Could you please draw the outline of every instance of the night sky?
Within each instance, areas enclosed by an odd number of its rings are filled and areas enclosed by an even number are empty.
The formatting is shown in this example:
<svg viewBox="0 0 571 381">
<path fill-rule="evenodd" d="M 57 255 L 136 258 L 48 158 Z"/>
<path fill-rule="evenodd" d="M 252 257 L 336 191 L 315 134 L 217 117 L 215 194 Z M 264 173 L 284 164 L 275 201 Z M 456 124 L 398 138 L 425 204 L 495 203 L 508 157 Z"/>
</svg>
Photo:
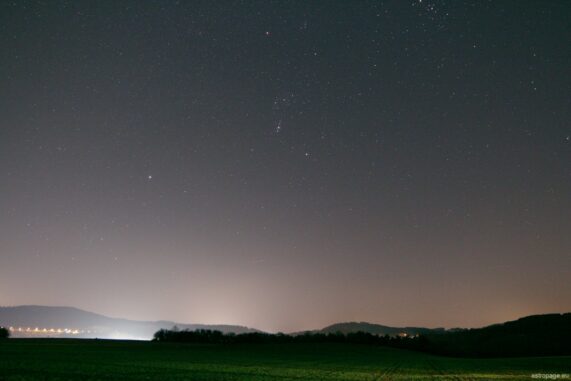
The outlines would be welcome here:
<svg viewBox="0 0 571 381">
<path fill-rule="evenodd" d="M 390 325 L 475 327 L 532 314 L 571 311 L 571 1 L 533 1 L 262 1 L 2 1 L 0 12 L 0 305 L 40 304 L 73 306 L 108 315 L 136 319 L 167 319 L 191 323 L 225 323 L 246 325 L 269 331 L 312 329 L 340 321 L 366 321 Z"/>
</svg>

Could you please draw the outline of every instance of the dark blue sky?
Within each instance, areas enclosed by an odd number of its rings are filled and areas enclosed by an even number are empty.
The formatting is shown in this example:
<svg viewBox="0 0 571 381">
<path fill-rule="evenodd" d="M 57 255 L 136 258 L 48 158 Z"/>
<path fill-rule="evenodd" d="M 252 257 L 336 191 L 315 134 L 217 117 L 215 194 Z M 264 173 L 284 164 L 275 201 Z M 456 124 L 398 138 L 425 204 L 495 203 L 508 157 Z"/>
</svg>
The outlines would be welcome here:
<svg viewBox="0 0 571 381">
<path fill-rule="evenodd" d="M 2 2 L 0 14 L 0 304 L 70 305 L 115 316 L 207 323 L 237 323 L 269 330 L 307 330 L 338 321 L 361 320 L 397 325 L 477 326 L 530 314 L 571 310 L 571 223 L 571 34 L 569 1 L 398 1 L 114 1 Z"/>
</svg>

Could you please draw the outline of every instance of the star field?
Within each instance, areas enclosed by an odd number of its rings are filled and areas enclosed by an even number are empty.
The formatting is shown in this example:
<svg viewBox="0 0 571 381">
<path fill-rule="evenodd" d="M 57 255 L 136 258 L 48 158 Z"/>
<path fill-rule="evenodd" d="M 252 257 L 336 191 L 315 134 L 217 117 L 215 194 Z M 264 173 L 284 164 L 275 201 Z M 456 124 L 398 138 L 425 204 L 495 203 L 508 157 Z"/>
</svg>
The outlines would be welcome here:
<svg viewBox="0 0 571 381">
<path fill-rule="evenodd" d="M 564 0 L 544 2 L 397 0 L 352 2 L 254 1 L 189 2 L 113 1 L 4 2 L 0 6 L 0 292 L 0 305 L 21 304 L 71 305 L 115 316 L 208 323 L 236 323 L 276 331 L 311 329 L 334 322 L 355 320 L 397 325 L 477 326 L 530 314 L 569 310 L 571 257 L 571 89 L 570 4 Z"/>
</svg>

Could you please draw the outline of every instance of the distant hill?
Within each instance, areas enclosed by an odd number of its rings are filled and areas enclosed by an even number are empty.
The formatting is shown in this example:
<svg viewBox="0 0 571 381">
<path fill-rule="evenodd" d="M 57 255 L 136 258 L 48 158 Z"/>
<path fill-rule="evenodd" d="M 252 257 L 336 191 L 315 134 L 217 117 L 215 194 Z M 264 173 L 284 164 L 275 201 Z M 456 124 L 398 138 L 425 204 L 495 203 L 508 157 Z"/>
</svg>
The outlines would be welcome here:
<svg viewBox="0 0 571 381">
<path fill-rule="evenodd" d="M 491 357 L 524 356 L 571 355 L 571 313 L 555 314 L 535 315 L 521 318 L 517 320 L 489 326 L 483 328 L 462 330 L 443 334 L 426 334 L 425 349 L 429 352 L 448 355 L 461 356 Z"/>
<path fill-rule="evenodd" d="M 413 341 L 402 341 L 403 346 L 411 344 L 410 348 L 443 355 L 474 357 L 533 356 L 550 355 L 571 355 L 571 313 L 527 316 L 517 320 L 475 329 L 456 329 L 409 327 L 394 327 L 364 322 L 350 322 L 334 324 L 310 333 L 347 333 L 363 332 L 380 336 L 421 336 Z M 237 334 L 262 331 L 242 326 L 228 325 L 185 324 L 169 321 L 138 321 L 108 317 L 70 307 L 20 306 L 16 307 L 0 307 L 0 326 L 11 328 L 12 337 L 64 337 L 150 340 L 159 329 L 171 329 L 175 326 L 182 330 L 190 330 L 205 329 Z M 294 337 L 304 332 L 291 333 Z"/>
<path fill-rule="evenodd" d="M 445 333 L 445 328 L 436 328 L 434 329 L 418 327 L 393 327 L 363 322 L 347 322 L 345 323 L 339 323 L 328 326 L 318 331 L 322 333 L 345 333 L 343 334 L 358 332 L 364 332 L 376 335 L 385 336 L 383 335 L 395 336 L 405 334 L 409 336 L 424 335 L 431 333 Z"/>
<path fill-rule="evenodd" d="M 17 306 L 15 307 L 0 307 L 0 326 L 12 327 L 11 336 L 16 337 L 69 337 L 148 340 L 152 338 L 153 334 L 160 329 L 170 329 L 176 326 L 181 329 L 187 329 L 191 330 L 204 329 L 216 330 L 226 333 L 260 332 L 257 330 L 242 326 L 226 325 L 185 324 L 169 321 L 136 321 L 109 317 L 71 307 L 27 306 Z"/>
<path fill-rule="evenodd" d="M 382 336 L 421 336 L 419 340 L 414 342 L 401 342 L 403 347 L 442 355 L 474 357 L 548 356 L 571 355 L 571 313 L 555 314 L 535 315 L 481 328 L 468 329 L 458 328 L 451 329 L 437 328 L 433 329 L 418 327 L 394 327 L 364 322 L 352 322 L 333 324 L 320 330 L 310 331 L 312 333 L 341 333 L 345 334 L 359 332 Z M 299 332 L 294 335 L 303 334 Z"/>
</svg>

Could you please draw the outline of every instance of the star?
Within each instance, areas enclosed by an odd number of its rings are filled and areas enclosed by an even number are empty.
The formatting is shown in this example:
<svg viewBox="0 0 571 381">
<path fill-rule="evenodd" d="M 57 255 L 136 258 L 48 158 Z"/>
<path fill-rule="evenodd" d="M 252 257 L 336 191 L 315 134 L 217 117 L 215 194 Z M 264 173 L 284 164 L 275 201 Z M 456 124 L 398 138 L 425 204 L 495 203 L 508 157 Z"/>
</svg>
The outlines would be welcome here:
<svg viewBox="0 0 571 381">
<path fill-rule="evenodd" d="M 152 180 L 153 178 L 153 176 L 152 175 L 148 175 L 147 178 L 148 180 Z"/>
</svg>

